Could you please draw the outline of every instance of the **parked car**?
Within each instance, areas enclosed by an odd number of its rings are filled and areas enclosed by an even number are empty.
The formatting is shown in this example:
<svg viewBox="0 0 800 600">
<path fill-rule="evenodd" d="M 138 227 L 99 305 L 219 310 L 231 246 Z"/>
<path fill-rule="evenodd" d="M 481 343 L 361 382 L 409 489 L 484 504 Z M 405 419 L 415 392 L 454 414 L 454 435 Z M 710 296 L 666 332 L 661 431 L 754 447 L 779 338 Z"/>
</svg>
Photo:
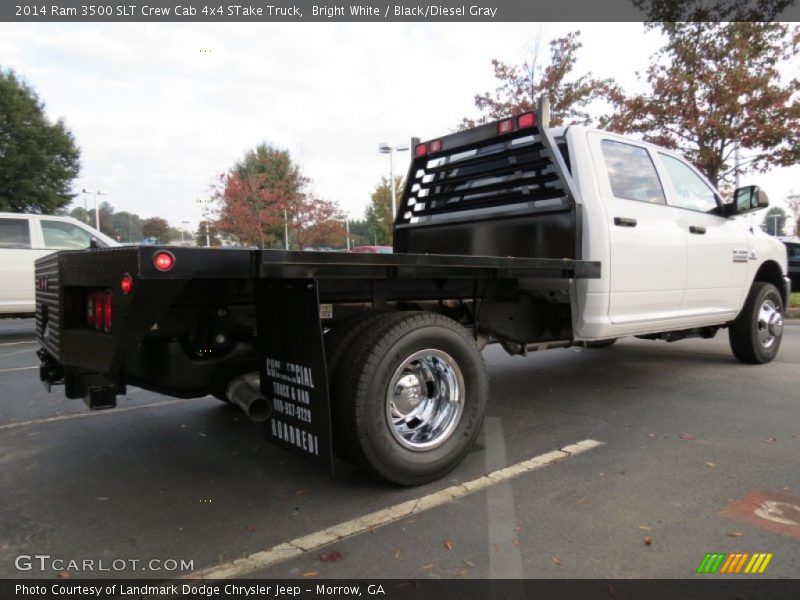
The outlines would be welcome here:
<svg viewBox="0 0 800 600">
<path fill-rule="evenodd" d="M 366 246 L 361 246 L 353 247 L 349 252 L 360 253 L 372 253 L 389 254 L 394 252 L 392 246 L 374 245 L 368 245 Z"/>
<path fill-rule="evenodd" d="M 800 241 L 794 241 L 782 240 L 787 249 L 788 269 L 788 274 L 791 280 L 792 289 L 796 291 L 800 291 Z"/>
<path fill-rule="evenodd" d="M 35 260 L 57 250 L 88 248 L 93 238 L 100 247 L 119 246 L 116 241 L 85 224 L 72 218 L 47 215 L 8 213 L 0 213 L 0 277 L 3 283 L 0 287 L 0 317 L 14 317 L 33 316 L 35 312 L 34 289 L 34 266 Z"/>
</svg>

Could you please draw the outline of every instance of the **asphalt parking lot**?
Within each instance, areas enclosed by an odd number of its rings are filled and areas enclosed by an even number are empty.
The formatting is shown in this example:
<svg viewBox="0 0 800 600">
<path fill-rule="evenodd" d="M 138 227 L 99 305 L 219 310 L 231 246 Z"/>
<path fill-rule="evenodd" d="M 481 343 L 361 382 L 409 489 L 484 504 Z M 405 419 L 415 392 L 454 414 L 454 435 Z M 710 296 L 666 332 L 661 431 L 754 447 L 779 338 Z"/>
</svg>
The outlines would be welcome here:
<svg viewBox="0 0 800 600">
<path fill-rule="evenodd" d="M 89 412 L 80 400 L 66 400 L 59 388 L 49 395 L 38 382 L 32 321 L 0 321 L 0 578 L 45 577 L 177 577 L 200 573 L 276 578 L 622 577 L 653 578 L 715 577 L 694 573 L 707 553 L 773 553 L 763 577 L 797 577 L 800 554 L 800 321 L 788 322 L 778 360 L 760 367 L 742 366 L 730 355 L 725 332 L 712 341 L 690 340 L 675 343 L 623 340 L 609 349 L 567 349 L 509 358 L 497 347 L 484 352 L 491 377 L 491 398 L 483 443 L 445 480 L 412 490 L 381 485 L 341 462 L 333 476 L 262 442 L 259 427 L 213 398 L 182 401 L 131 388 L 114 411 Z M 584 440 L 596 440 L 604 444 L 456 498 L 441 500 L 441 490 L 465 489 L 460 484 Z M 376 525 L 363 516 L 418 498 L 410 513 Z M 66 561 L 88 559 L 125 566 L 111 571 L 72 570 Z M 151 559 L 191 561 L 191 570 L 141 570 Z M 353 536 L 328 544 L 321 531 L 338 525 L 350 527 Z M 43 566 L 20 555 L 46 555 L 64 562 Z"/>
</svg>

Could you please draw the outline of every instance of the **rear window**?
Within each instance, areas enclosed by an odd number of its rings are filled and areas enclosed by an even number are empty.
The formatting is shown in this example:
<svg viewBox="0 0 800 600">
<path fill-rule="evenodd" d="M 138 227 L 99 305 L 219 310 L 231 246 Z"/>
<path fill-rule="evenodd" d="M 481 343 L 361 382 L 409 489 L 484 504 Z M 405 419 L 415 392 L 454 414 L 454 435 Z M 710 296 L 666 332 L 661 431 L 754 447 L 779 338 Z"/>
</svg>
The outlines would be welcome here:
<svg viewBox="0 0 800 600">
<path fill-rule="evenodd" d="M 666 204 L 665 196 L 654 165 L 646 149 L 629 144 L 604 139 L 601 144 L 603 154 L 613 195 L 618 198 L 660 204 Z"/>
<path fill-rule="evenodd" d="M 0 218 L 0 248 L 31 248 L 29 223 L 27 219 L 5 218 Z"/>
</svg>

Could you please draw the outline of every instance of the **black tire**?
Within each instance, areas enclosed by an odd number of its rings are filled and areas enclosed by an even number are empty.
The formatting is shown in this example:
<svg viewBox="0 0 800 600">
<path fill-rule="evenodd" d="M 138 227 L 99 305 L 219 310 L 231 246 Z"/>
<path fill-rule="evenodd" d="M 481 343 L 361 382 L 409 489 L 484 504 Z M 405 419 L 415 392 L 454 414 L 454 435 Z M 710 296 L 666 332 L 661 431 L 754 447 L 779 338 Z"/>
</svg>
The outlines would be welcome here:
<svg viewBox="0 0 800 600">
<path fill-rule="evenodd" d="M 618 338 L 613 338 L 611 339 L 602 340 L 596 341 L 592 341 L 584 342 L 584 346 L 587 348 L 599 349 L 600 348 L 606 348 L 614 345 Z"/>
<path fill-rule="evenodd" d="M 381 479 L 404 486 L 420 485 L 440 478 L 457 466 L 468 452 L 479 432 L 483 419 L 488 393 L 488 380 L 482 356 L 469 332 L 453 320 L 438 314 L 419 312 L 408 312 L 386 318 L 374 327 L 365 331 L 354 340 L 347 371 L 338 381 L 337 400 L 341 417 L 340 435 L 345 434 L 349 454 L 357 465 Z M 456 367 L 452 370 L 463 384 L 463 390 L 459 388 L 462 401 L 449 427 L 429 443 L 437 445 L 427 448 L 410 449 L 390 424 L 387 392 L 396 374 L 417 353 L 422 353 L 435 363 Z M 438 384 L 425 383 L 428 395 L 436 395 L 432 390 L 447 388 Z"/>
<path fill-rule="evenodd" d="M 326 363 L 328 376 L 332 426 L 333 432 L 333 450 L 338 457 L 348 462 L 352 462 L 349 440 L 350 433 L 348 429 L 348 424 L 342 408 L 342 394 L 338 393 L 342 388 L 340 381 L 347 378 L 351 370 L 341 368 L 342 361 L 353 355 L 353 343 L 361 334 L 372 329 L 379 323 L 384 323 L 402 314 L 400 313 L 378 312 L 368 312 L 364 311 L 350 316 L 335 325 L 325 336 Z"/>
<path fill-rule="evenodd" d="M 729 337 L 731 349 L 738 360 L 747 364 L 761 364 L 769 362 L 774 359 L 778 352 L 782 338 L 783 320 L 783 304 L 781 296 L 777 288 L 773 284 L 762 282 L 755 282 L 752 286 L 744 306 L 738 317 L 729 327 Z M 769 306 L 777 311 L 776 318 L 780 320 L 780 324 L 770 319 L 772 325 L 765 321 L 764 314 L 770 314 Z M 765 337 L 772 339 L 765 341 Z"/>
</svg>

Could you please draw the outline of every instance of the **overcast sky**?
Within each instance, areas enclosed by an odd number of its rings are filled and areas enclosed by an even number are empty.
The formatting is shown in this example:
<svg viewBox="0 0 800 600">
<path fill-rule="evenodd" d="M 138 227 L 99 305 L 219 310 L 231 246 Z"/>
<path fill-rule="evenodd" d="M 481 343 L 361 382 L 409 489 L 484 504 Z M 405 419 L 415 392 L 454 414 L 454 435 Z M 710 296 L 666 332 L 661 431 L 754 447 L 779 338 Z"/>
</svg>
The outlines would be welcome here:
<svg viewBox="0 0 800 600">
<path fill-rule="evenodd" d="M 629 90 L 638 86 L 634 72 L 646 70 L 649 55 L 660 46 L 658 33 L 645 33 L 642 24 L 537 24 L 533 23 L 423 24 L 388 23 L 204 24 L 0 24 L 0 66 L 15 68 L 44 99 L 50 118 L 64 118 L 81 148 L 82 170 L 74 188 L 103 189 L 114 209 L 136 212 L 143 216 L 162 216 L 178 227 L 186 219 L 193 228 L 201 217 L 199 198 L 208 198 L 216 175 L 225 171 L 249 149 L 265 141 L 288 149 L 312 180 L 315 193 L 339 202 L 351 217 L 361 217 L 375 183 L 389 171 L 388 157 L 377 152 L 378 142 L 405 143 L 414 135 L 426 139 L 446 133 L 465 115 L 474 114 L 473 94 L 495 88 L 491 59 L 520 63 L 531 50 L 540 31 L 544 42 L 575 28 L 583 32 L 578 70 L 592 70 L 596 76 L 613 77 Z M 800 187 L 800 166 L 744 177 L 742 184 L 757 183 L 766 189 L 774 203 Z M 395 172 L 404 174 L 408 164 L 408 153 L 398 155 Z"/>
</svg>

